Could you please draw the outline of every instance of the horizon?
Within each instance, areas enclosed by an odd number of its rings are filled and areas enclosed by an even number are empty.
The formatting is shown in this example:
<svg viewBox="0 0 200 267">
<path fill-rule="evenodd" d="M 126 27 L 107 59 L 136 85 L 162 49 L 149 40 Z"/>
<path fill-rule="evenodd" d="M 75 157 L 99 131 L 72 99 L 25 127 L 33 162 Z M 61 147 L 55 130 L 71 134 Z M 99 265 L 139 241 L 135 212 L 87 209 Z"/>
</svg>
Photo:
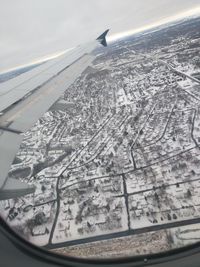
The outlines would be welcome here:
<svg viewBox="0 0 200 267">
<path fill-rule="evenodd" d="M 107 39 L 108 43 L 116 42 L 118 40 L 126 38 L 132 36 L 136 35 L 136 34 L 155 29 L 161 26 L 164 26 L 170 23 L 178 22 L 187 19 L 191 19 L 198 18 L 200 15 L 200 6 L 195 8 L 194 8 L 184 12 L 182 12 L 176 15 L 168 17 L 151 24 L 148 24 L 142 27 L 117 33 L 110 36 L 108 35 Z M 56 58 L 64 54 L 69 52 L 74 49 L 76 47 L 72 47 L 65 50 L 56 52 L 52 54 L 37 58 L 30 62 L 3 70 L 0 74 L 1 75 L 7 74 L 11 72 L 30 67 L 35 65 L 44 63 L 48 61 Z M 110 31 L 112 30 L 111 28 Z"/>
</svg>

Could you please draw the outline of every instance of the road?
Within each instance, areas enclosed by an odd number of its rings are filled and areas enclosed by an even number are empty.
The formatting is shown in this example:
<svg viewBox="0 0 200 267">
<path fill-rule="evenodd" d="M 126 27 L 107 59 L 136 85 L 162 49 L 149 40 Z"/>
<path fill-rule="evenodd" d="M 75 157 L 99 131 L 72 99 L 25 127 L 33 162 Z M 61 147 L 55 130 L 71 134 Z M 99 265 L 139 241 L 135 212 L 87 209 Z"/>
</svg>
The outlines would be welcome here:
<svg viewBox="0 0 200 267">
<path fill-rule="evenodd" d="M 162 230 L 164 229 L 168 229 L 176 227 L 191 225 L 200 223 L 200 218 L 193 218 L 195 219 L 190 219 L 177 222 L 173 222 L 165 224 L 160 225 L 156 225 L 148 227 L 145 227 L 133 230 L 132 229 L 130 230 L 119 232 L 108 234 L 90 237 L 81 239 L 63 242 L 59 243 L 49 244 L 45 246 L 42 246 L 46 249 L 53 249 L 65 247 L 74 245 L 78 245 L 93 242 L 111 239 L 116 238 L 124 237 L 132 235 L 136 235 L 149 232 Z"/>
</svg>

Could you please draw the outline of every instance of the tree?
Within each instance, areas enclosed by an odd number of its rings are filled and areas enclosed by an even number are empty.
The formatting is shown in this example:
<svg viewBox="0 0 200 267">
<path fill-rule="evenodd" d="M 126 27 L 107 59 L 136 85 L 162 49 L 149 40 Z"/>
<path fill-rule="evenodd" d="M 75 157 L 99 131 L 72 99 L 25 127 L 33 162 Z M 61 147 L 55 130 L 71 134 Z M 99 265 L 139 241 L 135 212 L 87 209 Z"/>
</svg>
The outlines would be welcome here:
<svg viewBox="0 0 200 267">
<path fill-rule="evenodd" d="M 154 195 L 157 202 L 158 200 L 159 202 L 159 197 L 156 191 Z"/>
<path fill-rule="evenodd" d="M 43 184 L 41 187 L 41 191 L 44 193 L 46 189 L 46 188 Z"/>
<path fill-rule="evenodd" d="M 107 173 L 111 172 L 111 168 L 108 166 L 107 168 L 106 166 L 106 171 Z"/>
<path fill-rule="evenodd" d="M 35 223 L 34 224 L 34 219 L 31 219 L 27 221 L 27 227 L 33 236 L 33 231 L 32 233 Z"/>
<path fill-rule="evenodd" d="M 172 219 L 170 214 L 168 214 L 167 217 L 168 220 L 171 220 Z"/>
<path fill-rule="evenodd" d="M 88 228 L 91 228 L 92 226 L 87 220 L 87 224 Z"/>
<path fill-rule="evenodd" d="M 44 212 L 39 212 L 39 213 L 35 215 L 34 221 L 35 225 L 41 225 L 46 222 L 46 218 Z"/>
<path fill-rule="evenodd" d="M 45 231 L 46 232 L 44 233 L 49 234 L 49 230 L 46 226 Z"/>
<path fill-rule="evenodd" d="M 94 190 L 97 194 L 99 191 L 98 186 L 99 185 L 95 186 Z"/>
<path fill-rule="evenodd" d="M 187 193 L 187 197 L 190 198 L 191 198 L 192 195 L 190 190 L 188 188 Z"/>
<path fill-rule="evenodd" d="M 127 136 L 128 134 L 128 132 L 126 131 L 124 131 L 123 136 Z"/>
<path fill-rule="evenodd" d="M 110 210 L 110 205 L 108 203 L 105 208 L 106 208 L 109 213 Z"/>
</svg>

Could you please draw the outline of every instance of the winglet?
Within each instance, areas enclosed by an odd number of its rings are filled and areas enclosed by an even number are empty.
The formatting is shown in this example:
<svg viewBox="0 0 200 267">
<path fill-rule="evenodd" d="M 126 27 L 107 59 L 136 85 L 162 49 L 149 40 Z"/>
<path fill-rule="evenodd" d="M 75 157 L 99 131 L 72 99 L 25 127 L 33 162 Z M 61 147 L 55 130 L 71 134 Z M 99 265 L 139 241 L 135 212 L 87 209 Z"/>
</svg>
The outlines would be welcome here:
<svg viewBox="0 0 200 267">
<path fill-rule="evenodd" d="M 98 37 L 97 39 L 102 45 L 106 47 L 107 45 L 106 36 L 109 30 L 110 29 L 107 30 Z"/>
</svg>

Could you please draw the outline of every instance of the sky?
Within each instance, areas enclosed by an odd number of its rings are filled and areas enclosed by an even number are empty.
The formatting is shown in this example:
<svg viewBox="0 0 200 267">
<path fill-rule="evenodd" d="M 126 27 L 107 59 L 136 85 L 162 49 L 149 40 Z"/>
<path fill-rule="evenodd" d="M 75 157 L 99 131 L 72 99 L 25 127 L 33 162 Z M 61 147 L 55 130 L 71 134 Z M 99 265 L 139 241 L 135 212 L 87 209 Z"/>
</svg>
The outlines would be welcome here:
<svg viewBox="0 0 200 267">
<path fill-rule="evenodd" d="M 69 49 L 87 41 L 95 39 L 99 35 L 105 30 L 109 28 L 110 30 L 109 36 L 110 40 L 118 37 L 140 31 L 169 21 L 177 18 L 181 18 L 198 12 L 200 13 L 200 0 L 19 0 L 15 1 L 11 0 L 0 0 L 0 73 L 16 67 L 32 63 L 56 55 L 65 50 Z"/>
</svg>

